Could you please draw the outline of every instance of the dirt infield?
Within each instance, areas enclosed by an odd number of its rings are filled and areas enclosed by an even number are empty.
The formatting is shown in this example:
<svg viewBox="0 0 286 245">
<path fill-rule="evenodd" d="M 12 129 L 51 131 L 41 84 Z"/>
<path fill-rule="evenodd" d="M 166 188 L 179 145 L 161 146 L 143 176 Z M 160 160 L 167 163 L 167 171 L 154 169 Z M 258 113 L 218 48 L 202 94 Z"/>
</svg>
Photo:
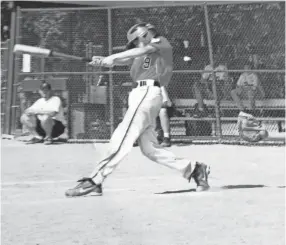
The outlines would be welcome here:
<svg viewBox="0 0 286 245">
<path fill-rule="evenodd" d="M 75 185 L 77 179 L 90 173 L 96 160 L 107 146 L 106 144 L 96 144 L 96 151 L 91 144 L 32 145 L 28 146 L 21 142 L 2 140 L 2 245 L 9 245 L 139 245 L 233 245 L 283 245 L 285 241 L 285 147 L 258 147 L 215 145 L 172 146 L 171 150 L 181 156 L 204 161 L 211 165 L 210 184 L 213 188 L 207 193 L 194 193 L 195 184 L 186 182 L 178 173 L 154 163 L 142 156 L 137 146 L 106 181 L 104 187 L 104 196 L 67 199 L 64 195 L 66 189 Z"/>
</svg>

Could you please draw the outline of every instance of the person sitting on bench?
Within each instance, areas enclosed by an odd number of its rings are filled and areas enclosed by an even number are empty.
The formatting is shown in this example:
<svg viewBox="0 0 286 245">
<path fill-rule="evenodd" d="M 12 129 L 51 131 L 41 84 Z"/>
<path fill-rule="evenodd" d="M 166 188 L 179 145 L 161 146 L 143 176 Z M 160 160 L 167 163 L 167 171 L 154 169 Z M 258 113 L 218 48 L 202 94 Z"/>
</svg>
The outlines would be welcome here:
<svg viewBox="0 0 286 245">
<path fill-rule="evenodd" d="M 231 94 L 232 98 L 235 102 L 239 110 L 243 112 L 250 112 L 246 110 L 246 109 L 243 104 L 242 99 L 248 99 L 250 104 L 249 110 L 253 113 L 254 113 L 255 107 L 255 99 L 261 99 L 265 98 L 265 93 L 262 87 L 258 78 L 257 74 L 251 71 L 252 67 L 253 66 L 249 63 L 244 66 L 244 68 L 245 72 L 242 73 L 239 78 L 236 85 L 236 88 L 231 91 Z"/>
</svg>

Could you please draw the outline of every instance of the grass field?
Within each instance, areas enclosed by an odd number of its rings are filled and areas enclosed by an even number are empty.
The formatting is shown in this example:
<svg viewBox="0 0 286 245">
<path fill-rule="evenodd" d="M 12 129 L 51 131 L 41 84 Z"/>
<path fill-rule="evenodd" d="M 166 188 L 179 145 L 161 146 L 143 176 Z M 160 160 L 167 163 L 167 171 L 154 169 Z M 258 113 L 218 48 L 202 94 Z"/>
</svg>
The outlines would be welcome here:
<svg viewBox="0 0 286 245">
<path fill-rule="evenodd" d="M 74 186 L 77 179 L 90 173 L 96 160 L 107 146 L 106 144 L 97 144 L 95 150 L 92 144 L 66 144 L 46 146 L 42 145 L 33 145 L 27 146 L 22 142 L 2 140 L 2 245 L 9 245 L 139 245 L 260 245 L 285 245 L 285 147 L 256 147 L 221 145 L 202 145 L 174 146 L 170 149 L 180 156 L 187 157 L 191 159 L 204 161 L 211 166 L 210 184 L 212 188 L 207 193 L 194 193 L 195 184 L 186 182 L 178 173 L 152 162 L 141 155 L 138 147 L 132 151 L 105 183 L 103 197 L 65 198 L 64 193 L 67 188 Z"/>
</svg>

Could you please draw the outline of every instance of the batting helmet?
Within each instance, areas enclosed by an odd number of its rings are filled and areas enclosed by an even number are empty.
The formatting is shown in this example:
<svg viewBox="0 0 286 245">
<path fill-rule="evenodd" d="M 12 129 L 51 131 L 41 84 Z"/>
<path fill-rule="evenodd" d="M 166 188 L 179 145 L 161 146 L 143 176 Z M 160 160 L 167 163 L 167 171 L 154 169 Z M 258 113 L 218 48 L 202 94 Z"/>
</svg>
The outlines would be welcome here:
<svg viewBox="0 0 286 245">
<path fill-rule="evenodd" d="M 149 30 L 155 30 L 156 29 L 155 26 L 149 23 L 147 23 L 146 26 L 148 29 Z"/>
<path fill-rule="evenodd" d="M 127 34 L 127 38 L 128 42 L 126 46 L 127 48 L 128 49 L 133 48 L 135 47 L 134 42 L 136 40 L 140 37 L 141 37 L 145 38 L 148 34 L 148 29 L 145 24 L 146 23 L 140 23 L 142 24 L 137 24 L 133 26 L 128 30 Z"/>
</svg>

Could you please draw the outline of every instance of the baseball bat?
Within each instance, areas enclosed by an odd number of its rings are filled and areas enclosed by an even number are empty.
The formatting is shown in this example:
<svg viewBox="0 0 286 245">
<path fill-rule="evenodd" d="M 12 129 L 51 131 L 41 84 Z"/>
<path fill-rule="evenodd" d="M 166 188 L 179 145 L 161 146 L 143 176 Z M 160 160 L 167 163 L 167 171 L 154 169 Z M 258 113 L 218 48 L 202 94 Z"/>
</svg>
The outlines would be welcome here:
<svg viewBox="0 0 286 245">
<path fill-rule="evenodd" d="M 31 46 L 27 45 L 17 44 L 14 47 L 14 48 L 13 52 L 17 54 L 24 54 L 22 53 L 29 54 L 34 56 L 47 57 L 56 57 L 64 59 L 78 60 L 79 61 L 90 62 L 93 60 L 89 58 L 65 54 L 60 52 L 54 51 L 50 49 L 43 48 Z"/>
</svg>

